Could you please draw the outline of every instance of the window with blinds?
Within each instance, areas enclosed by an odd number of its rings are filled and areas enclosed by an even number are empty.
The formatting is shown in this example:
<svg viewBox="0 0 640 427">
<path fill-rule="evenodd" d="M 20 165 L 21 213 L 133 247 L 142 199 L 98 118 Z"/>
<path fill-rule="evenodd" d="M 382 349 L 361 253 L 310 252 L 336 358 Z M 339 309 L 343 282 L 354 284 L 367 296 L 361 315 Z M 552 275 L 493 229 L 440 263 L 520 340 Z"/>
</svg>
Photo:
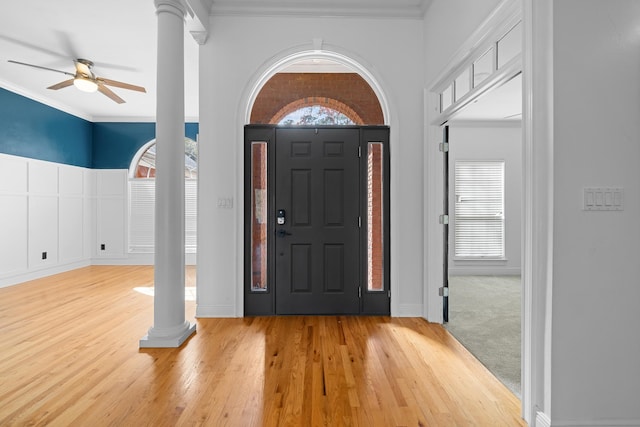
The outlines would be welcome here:
<svg viewBox="0 0 640 427">
<path fill-rule="evenodd" d="M 130 210 L 129 215 L 129 251 L 140 253 L 154 253 L 155 201 L 155 179 L 141 179 L 137 178 L 129 181 Z M 197 219 L 197 179 L 185 179 L 185 252 L 190 253 L 196 253 Z"/>
<path fill-rule="evenodd" d="M 505 166 L 504 161 L 455 161 L 455 199 L 454 222 L 455 231 L 454 236 L 454 257 L 459 258 L 488 258 L 497 259 L 504 258 L 504 174 Z"/>
</svg>

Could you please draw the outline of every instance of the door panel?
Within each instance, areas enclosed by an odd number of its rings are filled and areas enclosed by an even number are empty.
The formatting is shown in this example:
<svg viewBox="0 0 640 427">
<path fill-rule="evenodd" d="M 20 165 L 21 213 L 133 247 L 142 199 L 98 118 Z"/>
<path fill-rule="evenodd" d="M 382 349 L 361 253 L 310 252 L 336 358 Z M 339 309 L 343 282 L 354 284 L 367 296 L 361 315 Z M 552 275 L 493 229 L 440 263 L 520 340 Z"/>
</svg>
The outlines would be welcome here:
<svg viewBox="0 0 640 427">
<path fill-rule="evenodd" d="M 276 224 L 275 261 L 276 311 L 280 314 L 357 314 L 360 310 L 358 293 L 360 256 L 359 249 L 359 160 L 358 156 L 359 130 L 352 128 L 304 128 L 286 129 L 276 129 L 276 162 L 275 211 L 285 210 L 285 224 Z"/>
</svg>

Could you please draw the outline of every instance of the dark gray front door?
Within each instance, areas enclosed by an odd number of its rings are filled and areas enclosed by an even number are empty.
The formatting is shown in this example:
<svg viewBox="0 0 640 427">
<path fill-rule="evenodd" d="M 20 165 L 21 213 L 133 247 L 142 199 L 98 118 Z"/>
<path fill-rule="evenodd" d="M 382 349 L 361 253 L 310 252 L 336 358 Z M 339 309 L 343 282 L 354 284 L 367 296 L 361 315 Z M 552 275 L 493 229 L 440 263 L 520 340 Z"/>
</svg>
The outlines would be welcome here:
<svg viewBox="0 0 640 427">
<path fill-rule="evenodd" d="M 275 182 L 275 266 L 276 314 L 355 314 L 360 312 L 358 289 L 360 264 L 359 244 L 360 232 L 359 221 L 360 179 L 358 150 L 359 144 L 359 129 L 341 128 L 276 129 Z"/>
</svg>

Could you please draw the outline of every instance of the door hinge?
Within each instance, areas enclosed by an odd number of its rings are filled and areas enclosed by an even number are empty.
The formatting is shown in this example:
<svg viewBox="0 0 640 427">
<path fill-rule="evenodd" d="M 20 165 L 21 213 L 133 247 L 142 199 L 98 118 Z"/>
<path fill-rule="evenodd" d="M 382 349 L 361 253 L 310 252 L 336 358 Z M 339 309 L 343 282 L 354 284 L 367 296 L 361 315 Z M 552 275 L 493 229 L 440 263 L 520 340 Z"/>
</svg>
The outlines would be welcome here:
<svg viewBox="0 0 640 427">
<path fill-rule="evenodd" d="M 361 150 L 361 148 L 359 145 L 358 148 L 358 156 L 360 159 L 362 154 Z"/>
<path fill-rule="evenodd" d="M 387 291 L 388 297 L 389 298 L 391 298 L 391 290 L 389 290 Z"/>
<path fill-rule="evenodd" d="M 449 143 L 445 142 L 439 144 L 439 151 L 444 153 L 449 152 Z"/>
<path fill-rule="evenodd" d="M 358 218 L 358 227 L 361 228 L 362 224 L 362 220 L 360 215 Z"/>
<path fill-rule="evenodd" d="M 449 224 L 449 215 L 443 214 L 439 216 L 439 224 L 443 224 L 444 225 Z"/>
<path fill-rule="evenodd" d="M 358 290 L 358 298 L 361 298 L 362 297 L 362 293 L 361 291 L 362 289 L 359 285 Z"/>
<path fill-rule="evenodd" d="M 449 295 L 449 287 L 440 287 L 439 290 L 439 296 L 446 297 L 450 296 Z"/>
</svg>

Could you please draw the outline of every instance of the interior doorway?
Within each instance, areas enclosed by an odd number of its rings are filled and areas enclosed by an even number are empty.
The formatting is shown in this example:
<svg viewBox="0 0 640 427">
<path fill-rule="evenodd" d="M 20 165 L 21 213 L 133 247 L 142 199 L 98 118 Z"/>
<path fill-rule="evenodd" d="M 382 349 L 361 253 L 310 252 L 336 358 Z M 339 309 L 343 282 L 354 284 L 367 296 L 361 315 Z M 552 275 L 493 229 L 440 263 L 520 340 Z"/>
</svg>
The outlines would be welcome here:
<svg viewBox="0 0 640 427">
<path fill-rule="evenodd" d="M 463 109 L 447 123 L 446 183 L 445 200 L 451 217 L 446 226 L 449 235 L 445 240 L 445 282 L 448 287 L 447 300 L 443 307 L 447 329 L 499 379 L 518 396 L 521 396 L 521 331 L 522 281 L 521 277 L 522 239 L 522 196 L 523 174 L 522 165 L 521 76 L 517 75 Z"/>
<path fill-rule="evenodd" d="M 245 315 L 334 314 L 390 314 L 389 234 L 389 127 L 383 126 L 303 126 L 247 125 L 245 133 Z"/>
</svg>

